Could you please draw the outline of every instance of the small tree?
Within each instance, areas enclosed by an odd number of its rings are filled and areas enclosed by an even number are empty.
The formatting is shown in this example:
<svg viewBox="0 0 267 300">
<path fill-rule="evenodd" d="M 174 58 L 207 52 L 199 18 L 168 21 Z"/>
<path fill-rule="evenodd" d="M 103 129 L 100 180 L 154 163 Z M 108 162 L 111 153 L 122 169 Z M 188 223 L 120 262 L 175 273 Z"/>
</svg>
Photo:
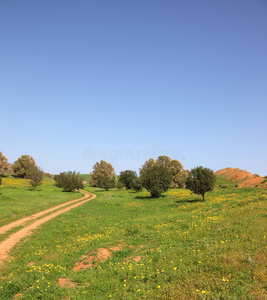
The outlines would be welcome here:
<svg viewBox="0 0 267 300">
<path fill-rule="evenodd" d="M 159 198 L 163 192 L 166 192 L 170 186 L 172 179 L 172 174 L 171 170 L 166 167 L 157 165 L 150 167 L 143 172 L 142 173 L 141 178 L 142 186 L 146 188 L 150 193 L 152 198 Z"/>
<path fill-rule="evenodd" d="M 27 178 L 31 179 L 31 185 L 35 188 L 35 192 L 37 190 L 37 186 L 40 186 L 43 178 L 43 173 L 41 169 L 36 166 L 35 166 L 26 171 Z"/>
<path fill-rule="evenodd" d="M 12 167 L 14 172 L 16 176 L 21 177 L 27 178 L 27 171 L 33 167 L 36 166 L 36 163 L 32 156 L 27 155 L 23 155 L 16 161 L 15 161 Z"/>
<path fill-rule="evenodd" d="M 1 151 L 0 152 L 0 175 L 5 173 L 8 169 L 8 165 L 9 166 L 7 158 L 5 157 Z"/>
<path fill-rule="evenodd" d="M 130 189 L 131 187 L 131 185 L 134 179 L 137 178 L 137 175 L 135 171 L 127 170 L 123 171 L 121 171 L 120 174 L 119 178 L 119 182 L 123 183 L 126 188 L 126 189 Z"/>
<path fill-rule="evenodd" d="M 132 182 L 131 184 L 131 188 L 135 190 L 137 192 L 138 192 L 142 191 L 142 187 L 143 189 L 142 184 L 140 178 L 135 178 Z"/>
<path fill-rule="evenodd" d="M 72 192 L 76 189 L 78 190 L 84 188 L 82 180 L 80 177 L 80 173 L 78 171 L 77 173 L 74 171 L 69 171 L 67 172 L 62 172 L 58 175 L 55 175 L 54 178 L 55 181 L 57 186 L 63 188 L 64 191 L 68 192 Z"/>
<path fill-rule="evenodd" d="M 191 190 L 193 193 L 197 194 L 202 195 L 203 201 L 205 201 L 205 200 L 204 196 L 206 192 L 211 191 L 213 190 L 215 185 L 216 179 L 216 177 L 214 173 L 211 169 L 202 167 L 203 166 L 200 166 L 195 168 L 190 171 L 185 183 L 186 184 L 186 188 Z"/>
<path fill-rule="evenodd" d="M 94 165 L 93 170 L 90 174 L 90 179 L 89 181 L 91 186 L 94 186 L 108 190 L 115 187 L 116 183 L 117 180 L 115 171 L 112 165 L 109 163 L 105 161 L 101 160 L 100 163 L 98 162 Z"/>
</svg>

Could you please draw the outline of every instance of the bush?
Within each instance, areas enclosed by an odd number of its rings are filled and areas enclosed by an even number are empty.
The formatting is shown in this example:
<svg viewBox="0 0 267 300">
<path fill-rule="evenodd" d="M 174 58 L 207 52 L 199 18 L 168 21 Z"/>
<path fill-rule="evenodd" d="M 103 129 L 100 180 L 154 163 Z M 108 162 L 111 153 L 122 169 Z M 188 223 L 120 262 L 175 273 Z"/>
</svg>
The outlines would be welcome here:
<svg viewBox="0 0 267 300">
<path fill-rule="evenodd" d="M 132 181 L 131 188 L 133 189 L 137 192 L 138 192 L 142 191 L 142 187 L 143 189 L 142 184 L 140 178 L 136 178 Z"/>
<path fill-rule="evenodd" d="M 124 170 L 126 171 L 121 171 L 120 174 L 119 178 L 119 182 L 123 183 L 126 188 L 126 189 L 130 189 L 131 187 L 132 182 L 137 176 L 136 172 L 134 171 L 128 170 Z"/>
<path fill-rule="evenodd" d="M 61 188 L 63 188 L 63 190 L 67 192 L 71 192 L 75 190 L 76 189 L 78 190 L 83 188 L 84 187 L 82 181 L 82 179 L 80 179 L 80 174 L 78 171 L 77 173 L 74 171 L 69 171 L 67 172 L 63 172 L 58 175 L 55 175 L 54 178 L 55 182 L 56 180 L 56 185 Z"/>
<path fill-rule="evenodd" d="M 186 180 L 186 188 L 191 190 L 193 193 L 202 195 L 203 198 L 203 202 L 205 200 L 204 195 L 206 192 L 211 191 L 213 190 L 215 185 L 216 179 L 216 177 L 213 171 L 208 168 L 205 168 L 201 166 L 200 166 L 191 170 Z"/>
<path fill-rule="evenodd" d="M 227 188 L 229 186 L 227 185 L 221 185 L 221 188 Z"/>
<path fill-rule="evenodd" d="M 117 186 L 116 184 L 117 189 L 121 190 L 122 188 L 123 190 L 124 184 L 121 182 L 117 182 Z"/>
<path fill-rule="evenodd" d="M 168 168 L 163 166 L 155 165 L 143 171 L 141 177 L 140 177 L 143 188 L 144 186 L 150 193 L 152 198 L 159 198 L 163 192 L 166 192 L 170 186 L 170 185 L 172 181 L 172 171 Z"/>
</svg>

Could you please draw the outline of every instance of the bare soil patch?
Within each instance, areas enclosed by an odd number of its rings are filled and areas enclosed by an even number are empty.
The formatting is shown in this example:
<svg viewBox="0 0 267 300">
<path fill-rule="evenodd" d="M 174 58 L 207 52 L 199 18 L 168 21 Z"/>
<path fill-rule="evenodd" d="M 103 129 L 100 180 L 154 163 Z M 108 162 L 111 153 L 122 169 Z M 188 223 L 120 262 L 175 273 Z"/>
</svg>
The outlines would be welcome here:
<svg viewBox="0 0 267 300">
<path fill-rule="evenodd" d="M 263 177 L 253 175 L 247 171 L 236 168 L 225 168 L 227 169 L 223 169 L 216 172 L 215 173 L 216 176 L 219 176 L 232 181 L 238 183 L 238 188 L 249 187 L 254 187 L 267 189 L 267 182 L 263 183 L 263 181 L 266 179 Z"/>
<path fill-rule="evenodd" d="M 131 256 L 124 259 L 122 260 L 125 261 L 127 263 L 134 261 L 134 262 L 138 262 L 143 258 L 139 255 L 137 256 Z"/>
<path fill-rule="evenodd" d="M 89 254 L 83 255 L 80 259 L 80 261 L 75 263 L 73 270 L 78 271 L 86 269 L 93 267 L 96 267 L 99 263 L 103 262 L 112 257 L 112 252 L 114 252 L 122 250 L 125 246 L 125 244 L 117 244 L 119 245 L 108 247 L 110 248 L 98 248 L 97 250 L 93 251 L 92 250 Z"/>
<path fill-rule="evenodd" d="M 72 282 L 70 278 L 59 278 L 59 279 L 58 283 L 61 288 L 75 288 L 77 285 L 77 283 Z"/>
</svg>

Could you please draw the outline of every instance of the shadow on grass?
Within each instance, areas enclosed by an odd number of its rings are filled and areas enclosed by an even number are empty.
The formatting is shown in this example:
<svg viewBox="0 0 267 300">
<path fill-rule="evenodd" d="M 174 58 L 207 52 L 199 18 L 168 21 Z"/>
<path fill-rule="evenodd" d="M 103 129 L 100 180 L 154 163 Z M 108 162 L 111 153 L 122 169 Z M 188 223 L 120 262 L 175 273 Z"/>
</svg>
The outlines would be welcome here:
<svg viewBox="0 0 267 300">
<path fill-rule="evenodd" d="M 167 196 L 165 195 L 160 196 L 162 197 L 157 198 L 153 198 L 149 195 L 150 196 L 138 196 L 134 197 L 135 199 L 144 200 L 150 200 L 164 198 Z"/>
<path fill-rule="evenodd" d="M 188 199 L 178 200 L 174 202 L 178 204 L 181 203 L 187 203 L 185 202 L 192 203 L 199 202 L 204 203 L 202 199 L 198 198 L 194 198 L 196 199 Z"/>
</svg>

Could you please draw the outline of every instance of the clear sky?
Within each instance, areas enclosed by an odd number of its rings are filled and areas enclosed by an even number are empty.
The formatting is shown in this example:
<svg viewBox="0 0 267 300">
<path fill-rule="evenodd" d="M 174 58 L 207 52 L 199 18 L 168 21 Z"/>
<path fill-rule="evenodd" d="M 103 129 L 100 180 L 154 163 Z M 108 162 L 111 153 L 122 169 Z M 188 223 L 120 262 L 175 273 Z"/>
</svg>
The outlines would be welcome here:
<svg viewBox="0 0 267 300">
<path fill-rule="evenodd" d="M 138 170 L 148 158 L 164 154 L 181 161 L 187 170 L 200 165 L 216 170 L 227 167 L 236 167 L 261 175 L 267 174 L 267 0 L 59 0 L 0 0 L 0 149 L 12 164 L 22 154 L 32 155 L 43 170 L 55 174 L 63 171 L 74 170 L 89 174 L 95 162 L 102 159 L 112 163 L 117 173 L 124 169 Z"/>
</svg>

